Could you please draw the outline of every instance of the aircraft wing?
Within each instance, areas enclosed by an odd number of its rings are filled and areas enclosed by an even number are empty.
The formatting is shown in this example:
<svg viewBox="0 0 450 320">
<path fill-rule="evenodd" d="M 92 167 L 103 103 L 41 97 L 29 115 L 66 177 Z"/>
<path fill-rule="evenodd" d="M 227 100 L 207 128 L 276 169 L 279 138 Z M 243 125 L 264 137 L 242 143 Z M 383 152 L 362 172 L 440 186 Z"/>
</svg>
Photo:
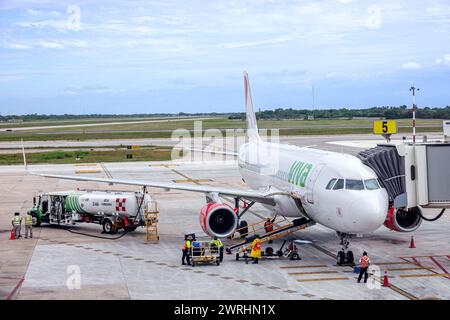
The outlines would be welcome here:
<svg viewBox="0 0 450 320">
<path fill-rule="evenodd" d="M 201 185 L 195 185 L 172 183 L 166 183 L 146 181 L 126 180 L 118 179 L 100 178 L 77 176 L 63 175 L 47 174 L 38 173 L 26 170 L 31 174 L 38 176 L 50 178 L 62 179 L 66 180 L 85 181 L 98 182 L 112 184 L 117 184 L 141 186 L 159 188 L 169 190 L 179 190 L 204 193 L 216 193 L 220 195 L 236 197 L 242 197 L 247 199 L 253 201 L 270 205 L 275 205 L 273 195 L 267 195 L 254 191 L 248 191 L 240 189 L 235 189 Z"/>
<path fill-rule="evenodd" d="M 159 188 L 169 190 L 179 190 L 204 193 L 217 193 L 220 197 L 220 195 L 245 198 L 249 200 L 270 205 L 275 206 L 275 202 L 273 197 L 275 194 L 265 194 L 255 191 L 248 191 L 240 189 L 223 188 L 219 187 L 199 185 L 180 184 L 170 183 L 164 183 L 147 181 L 125 180 L 119 179 L 99 178 L 64 175 L 59 175 L 33 172 L 28 169 L 26 158 L 24 145 L 22 139 L 22 149 L 24 164 L 24 166 L 27 172 L 33 175 L 50 178 L 80 181 L 88 181 L 112 184 L 117 184 L 141 186 Z M 276 193 L 276 194 L 280 194 L 280 192 Z"/>
</svg>

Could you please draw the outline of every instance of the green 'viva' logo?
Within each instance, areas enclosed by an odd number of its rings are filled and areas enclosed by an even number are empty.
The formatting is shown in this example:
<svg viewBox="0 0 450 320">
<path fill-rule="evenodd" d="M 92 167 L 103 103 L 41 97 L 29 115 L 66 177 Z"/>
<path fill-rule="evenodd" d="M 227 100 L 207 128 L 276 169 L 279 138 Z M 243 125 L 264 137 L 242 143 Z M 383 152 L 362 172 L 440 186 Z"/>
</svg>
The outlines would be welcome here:
<svg viewBox="0 0 450 320">
<path fill-rule="evenodd" d="M 288 182 L 299 186 L 301 187 L 305 187 L 306 180 L 313 166 L 312 164 L 300 161 L 295 161 L 293 165 L 292 165 L 290 169 L 288 178 Z"/>
</svg>

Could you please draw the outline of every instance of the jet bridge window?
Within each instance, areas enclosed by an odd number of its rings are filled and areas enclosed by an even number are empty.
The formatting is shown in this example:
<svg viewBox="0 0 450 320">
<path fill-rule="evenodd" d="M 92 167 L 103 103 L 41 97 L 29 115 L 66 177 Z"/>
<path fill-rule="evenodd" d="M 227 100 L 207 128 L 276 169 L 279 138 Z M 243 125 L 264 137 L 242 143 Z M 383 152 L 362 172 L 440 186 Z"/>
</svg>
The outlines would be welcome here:
<svg viewBox="0 0 450 320">
<path fill-rule="evenodd" d="M 345 188 L 344 187 L 344 179 L 338 179 L 336 183 L 333 188 L 333 190 L 337 190 Z"/>
<path fill-rule="evenodd" d="M 363 181 L 367 190 L 376 190 L 380 188 L 379 184 L 378 183 L 377 179 L 368 179 Z"/>
<path fill-rule="evenodd" d="M 337 179 L 331 179 L 327 185 L 326 188 L 327 190 L 331 190 L 333 186 Z"/>
<path fill-rule="evenodd" d="M 351 190 L 364 190 L 365 188 L 362 180 L 346 179 L 346 184 L 345 182 L 346 188 L 346 189 Z"/>
</svg>

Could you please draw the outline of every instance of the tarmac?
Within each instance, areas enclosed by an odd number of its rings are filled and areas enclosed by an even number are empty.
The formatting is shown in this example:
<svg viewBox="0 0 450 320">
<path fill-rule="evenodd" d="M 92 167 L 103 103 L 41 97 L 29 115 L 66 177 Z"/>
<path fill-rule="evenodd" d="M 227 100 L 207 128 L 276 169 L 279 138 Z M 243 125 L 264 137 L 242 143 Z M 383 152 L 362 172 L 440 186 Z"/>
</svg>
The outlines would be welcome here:
<svg viewBox="0 0 450 320">
<path fill-rule="evenodd" d="M 369 280 L 369 284 L 358 283 L 351 267 L 337 266 L 335 256 L 339 249 L 338 238 L 333 230 L 317 225 L 292 234 L 288 240 L 297 239 L 311 240 L 312 244 L 298 245 L 301 260 L 292 261 L 285 258 L 263 258 L 258 265 L 247 264 L 241 259 L 237 262 L 234 254 L 226 255 L 221 266 L 209 265 L 192 267 L 181 265 L 181 249 L 184 234 L 194 232 L 200 237 L 204 235 L 198 222 L 198 214 L 205 201 L 204 195 L 188 192 L 150 189 L 151 196 L 158 202 L 160 239 L 159 243 L 145 242 L 145 231 L 142 227 L 115 241 L 79 235 L 54 226 L 35 227 L 33 239 L 9 240 L 12 214 L 16 211 L 24 212 L 32 206 L 32 197 L 44 192 L 77 189 L 75 188 L 137 190 L 133 187 L 48 179 L 28 174 L 22 166 L 0 166 L 0 299 L 241 299 L 305 299 L 309 300 L 332 299 L 383 299 L 406 300 L 429 299 L 450 299 L 450 259 L 449 242 L 450 214 L 445 214 L 436 222 L 423 222 L 421 227 L 413 233 L 398 233 L 382 227 L 373 233 L 352 238 L 350 248 L 358 259 L 364 250 L 369 253 L 375 273 Z M 216 185 L 226 187 L 247 188 L 241 179 L 234 159 L 222 163 L 206 160 L 202 162 L 137 162 L 78 165 L 32 165 L 32 171 L 74 175 L 76 171 L 90 170 L 89 176 Z M 280 140 L 300 145 L 316 145 L 320 148 L 336 151 L 341 147 L 354 154 L 361 150 L 354 146 L 327 143 L 338 141 L 375 140 L 369 135 L 351 135 L 339 137 L 285 137 Z M 270 214 L 261 205 L 255 205 L 244 216 L 249 223 L 259 221 Z M 99 224 L 78 224 L 72 230 L 103 237 Z M 385 270 L 388 274 L 390 287 L 381 286 Z M 73 275 L 79 271 L 80 286 L 74 288 Z M 283 239 L 277 239 L 271 246 L 276 250 L 281 246 Z M 425 216 L 436 215 L 436 210 L 425 210 Z M 413 235 L 416 248 L 408 248 Z"/>
</svg>

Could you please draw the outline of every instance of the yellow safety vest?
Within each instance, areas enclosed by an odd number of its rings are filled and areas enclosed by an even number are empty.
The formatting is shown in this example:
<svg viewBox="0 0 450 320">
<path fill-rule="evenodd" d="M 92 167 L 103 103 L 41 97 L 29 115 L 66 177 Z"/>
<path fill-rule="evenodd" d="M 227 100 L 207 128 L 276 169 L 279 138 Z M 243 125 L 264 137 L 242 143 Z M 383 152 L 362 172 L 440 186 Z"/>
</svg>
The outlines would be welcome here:
<svg viewBox="0 0 450 320">
<path fill-rule="evenodd" d="M 184 250 L 188 249 L 186 250 L 190 250 L 191 244 L 191 242 L 192 241 L 188 240 L 184 242 L 183 247 L 182 249 Z"/>
<path fill-rule="evenodd" d="M 14 216 L 13 220 L 12 221 L 13 225 L 15 226 L 19 226 L 21 223 L 21 217 L 19 216 Z"/>
<path fill-rule="evenodd" d="M 25 225 L 30 226 L 32 225 L 32 216 L 28 214 L 25 216 Z"/>
<path fill-rule="evenodd" d="M 223 242 L 222 244 L 221 240 L 217 239 L 219 240 L 213 240 L 212 239 L 211 244 L 216 246 L 217 248 L 221 248 L 223 246 Z"/>
</svg>

